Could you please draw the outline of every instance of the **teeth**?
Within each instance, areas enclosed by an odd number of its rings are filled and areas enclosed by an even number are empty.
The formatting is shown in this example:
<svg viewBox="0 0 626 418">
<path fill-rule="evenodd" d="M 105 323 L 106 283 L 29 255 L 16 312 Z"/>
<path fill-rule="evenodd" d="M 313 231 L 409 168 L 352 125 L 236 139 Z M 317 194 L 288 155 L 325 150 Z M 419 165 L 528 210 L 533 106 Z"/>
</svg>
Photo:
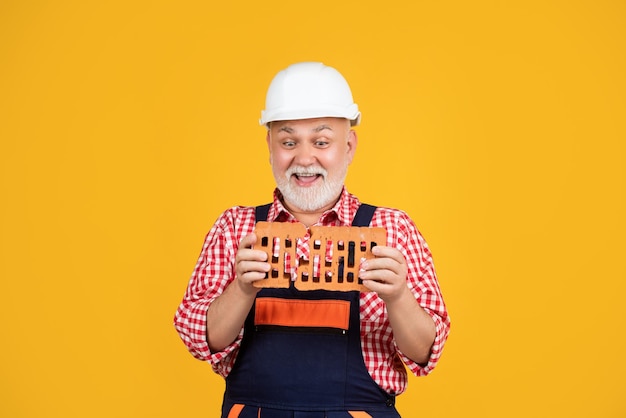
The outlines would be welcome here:
<svg viewBox="0 0 626 418">
<path fill-rule="evenodd" d="M 324 177 L 327 173 L 320 167 L 292 167 L 287 170 L 286 175 L 290 176 L 294 176 L 300 178 L 307 178 L 312 179 L 310 178 Z"/>
</svg>

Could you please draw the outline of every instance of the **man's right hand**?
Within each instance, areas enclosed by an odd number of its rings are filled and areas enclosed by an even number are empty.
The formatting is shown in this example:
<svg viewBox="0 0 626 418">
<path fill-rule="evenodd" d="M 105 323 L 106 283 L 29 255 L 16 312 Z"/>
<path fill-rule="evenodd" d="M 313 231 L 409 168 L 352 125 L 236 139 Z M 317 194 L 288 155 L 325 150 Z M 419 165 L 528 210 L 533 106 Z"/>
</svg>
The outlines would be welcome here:
<svg viewBox="0 0 626 418">
<path fill-rule="evenodd" d="M 253 286 L 254 282 L 265 278 L 272 266 L 267 261 L 267 255 L 264 251 L 251 249 L 257 243 L 257 237 L 253 232 L 242 239 L 238 248 L 235 259 L 235 266 L 236 280 L 242 291 L 248 294 L 255 294 L 261 289 Z"/>
<path fill-rule="evenodd" d="M 253 286 L 254 281 L 263 279 L 271 267 L 267 260 L 265 251 L 255 250 L 251 247 L 257 243 L 257 236 L 253 233 L 243 238 L 238 248 L 235 258 L 235 278 L 219 297 L 215 299 L 209 307 L 207 313 L 207 340 L 211 352 L 215 353 L 223 350 L 234 341 L 240 333 L 249 311 L 254 302 L 256 295 L 261 289 Z"/>
</svg>

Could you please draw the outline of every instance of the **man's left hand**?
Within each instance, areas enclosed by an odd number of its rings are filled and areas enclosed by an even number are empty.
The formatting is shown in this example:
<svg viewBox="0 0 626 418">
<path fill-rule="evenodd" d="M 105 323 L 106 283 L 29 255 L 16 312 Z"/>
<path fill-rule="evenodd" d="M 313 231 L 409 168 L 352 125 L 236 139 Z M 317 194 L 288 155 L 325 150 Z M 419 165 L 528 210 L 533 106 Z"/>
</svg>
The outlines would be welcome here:
<svg viewBox="0 0 626 418">
<path fill-rule="evenodd" d="M 377 246 L 372 249 L 372 253 L 376 258 L 363 261 L 360 268 L 359 277 L 363 280 L 363 284 L 369 289 L 377 293 L 387 304 L 399 298 L 408 290 L 406 281 L 408 270 L 406 261 L 402 253 L 395 248 L 384 246 Z"/>
</svg>

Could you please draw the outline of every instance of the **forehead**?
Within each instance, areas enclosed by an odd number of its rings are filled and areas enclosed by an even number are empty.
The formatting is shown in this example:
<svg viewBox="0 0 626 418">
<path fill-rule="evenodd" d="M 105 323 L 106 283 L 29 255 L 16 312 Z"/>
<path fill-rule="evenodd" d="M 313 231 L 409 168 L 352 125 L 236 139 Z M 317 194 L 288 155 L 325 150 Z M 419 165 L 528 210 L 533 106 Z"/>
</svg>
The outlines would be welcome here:
<svg viewBox="0 0 626 418">
<path fill-rule="evenodd" d="M 302 132 L 313 131 L 311 132 L 319 131 L 323 129 L 330 129 L 335 131 L 339 130 L 349 128 L 349 121 L 343 118 L 327 117 L 322 118 L 306 119 L 295 120 L 277 121 L 270 122 L 270 130 L 274 132 Z"/>
</svg>

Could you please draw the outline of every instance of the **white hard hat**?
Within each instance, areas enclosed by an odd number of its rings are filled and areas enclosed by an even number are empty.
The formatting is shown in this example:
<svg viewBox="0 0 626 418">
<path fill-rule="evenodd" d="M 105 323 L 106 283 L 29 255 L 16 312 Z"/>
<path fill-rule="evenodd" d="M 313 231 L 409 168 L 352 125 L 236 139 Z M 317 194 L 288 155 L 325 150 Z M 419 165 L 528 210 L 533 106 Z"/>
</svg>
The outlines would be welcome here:
<svg viewBox="0 0 626 418">
<path fill-rule="evenodd" d="M 279 72 L 272 81 L 267 92 L 265 110 L 261 111 L 260 125 L 267 125 L 271 121 L 308 119 L 322 117 L 337 117 L 349 119 L 353 127 L 360 123 L 360 114 L 357 104 L 354 103 L 350 88 L 344 77 L 335 69 L 321 63 L 311 62 L 303 62 L 294 64 Z"/>
</svg>

